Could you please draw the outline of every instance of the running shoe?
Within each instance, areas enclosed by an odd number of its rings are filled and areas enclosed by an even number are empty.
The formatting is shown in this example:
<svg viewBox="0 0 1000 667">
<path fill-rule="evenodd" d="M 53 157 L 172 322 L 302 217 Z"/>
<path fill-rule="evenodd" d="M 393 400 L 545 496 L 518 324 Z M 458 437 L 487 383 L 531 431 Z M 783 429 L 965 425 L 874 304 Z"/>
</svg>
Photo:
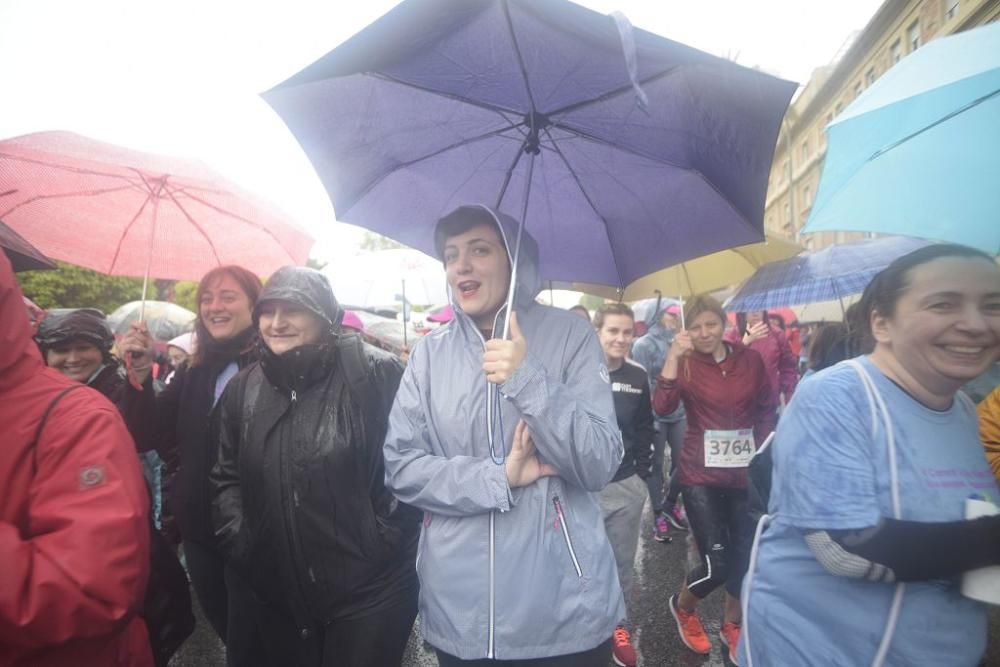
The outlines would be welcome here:
<svg viewBox="0 0 1000 667">
<path fill-rule="evenodd" d="M 694 652 L 701 654 L 708 654 L 711 649 L 710 641 L 704 629 L 696 612 L 688 612 L 678 607 L 676 594 L 670 597 L 668 601 L 671 613 L 675 619 L 680 637 L 685 645 Z"/>
<path fill-rule="evenodd" d="M 656 513 L 654 521 L 654 539 L 659 542 L 666 543 L 672 542 L 672 539 L 669 535 L 669 524 L 663 513 Z"/>
<path fill-rule="evenodd" d="M 677 530 L 684 531 L 688 530 L 688 524 L 683 510 L 680 504 L 674 504 L 672 508 L 665 513 L 667 521 L 669 522 L 671 526 Z"/>
<path fill-rule="evenodd" d="M 720 637 L 723 644 L 728 649 L 729 659 L 733 666 L 739 667 L 738 656 L 738 645 L 741 628 L 740 624 L 730 622 L 724 624 L 720 632 Z"/>
<path fill-rule="evenodd" d="M 631 643 L 630 633 L 622 626 L 618 626 L 614 631 L 612 639 L 613 651 L 612 655 L 614 663 L 622 667 L 637 667 L 637 654 Z"/>
</svg>

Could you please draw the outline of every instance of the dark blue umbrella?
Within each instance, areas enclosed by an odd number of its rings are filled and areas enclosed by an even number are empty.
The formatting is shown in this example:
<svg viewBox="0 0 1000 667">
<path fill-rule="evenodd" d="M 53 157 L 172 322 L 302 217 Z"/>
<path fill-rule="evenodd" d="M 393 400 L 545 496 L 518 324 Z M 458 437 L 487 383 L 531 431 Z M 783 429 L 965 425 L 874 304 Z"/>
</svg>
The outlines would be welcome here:
<svg viewBox="0 0 1000 667">
<path fill-rule="evenodd" d="M 862 292 L 874 276 L 899 257 L 931 243 L 925 240 L 907 237 L 890 237 L 874 240 L 866 240 L 831 246 L 816 252 L 806 252 L 794 257 L 765 265 L 746 281 L 725 305 L 729 312 L 753 312 L 779 307 L 835 300 Z"/>
<path fill-rule="evenodd" d="M 339 219 L 368 228 L 427 252 L 433 252 L 433 223 L 458 205 L 483 202 L 522 220 L 540 245 L 540 270 L 544 280 L 589 282 L 622 287 L 655 270 L 717 250 L 763 240 L 764 198 L 778 127 L 795 85 L 640 30 L 633 30 L 623 16 L 607 17 L 562 0 L 407 0 L 335 50 L 264 94 L 306 151 L 332 199 Z"/>
</svg>

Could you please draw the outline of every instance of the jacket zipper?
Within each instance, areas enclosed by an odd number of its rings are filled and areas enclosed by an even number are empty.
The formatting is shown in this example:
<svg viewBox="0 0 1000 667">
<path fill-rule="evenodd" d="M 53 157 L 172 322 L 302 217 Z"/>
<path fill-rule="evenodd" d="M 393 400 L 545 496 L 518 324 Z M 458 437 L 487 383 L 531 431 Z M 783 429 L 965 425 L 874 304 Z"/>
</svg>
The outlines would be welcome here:
<svg viewBox="0 0 1000 667">
<path fill-rule="evenodd" d="M 299 546 L 298 532 L 295 521 L 295 509 L 289 512 L 286 504 L 286 520 L 288 524 L 288 535 L 290 551 L 294 560 L 298 559 L 302 564 L 307 566 L 309 576 L 315 583 L 315 575 L 311 567 L 306 562 Z M 308 604 L 306 600 L 305 590 L 299 577 L 296 573 L 294 577 L 303 606 L 308 613 Z M 297 403 L 297 393 L 293 388 L 290 392 L 290 402 L 287 413 L 291 417 Z M 293 488 L 292 499 L 294 508 L 299 508 L 301 502 L 297 489 Z M 299 631 L 300 637 L 305 639 L 312 635 L 311 629 L 307 627 L 300 627 Z M 282 473 L 285 473 L 285 463 L 286 453 L 283 447 L 280 452 Z M 294 420 L 290 418 L 291 425 L 294 426 Z"/>
<path fill-rule="evenodd" d="M 554 495 L 552 500 L 555 510 L 558 522 L 562 530 L 563 536 L 578 578 L 582 577 L 583 573 L 572 542 L 560 499 L 558 495 Z"/>
</svg>

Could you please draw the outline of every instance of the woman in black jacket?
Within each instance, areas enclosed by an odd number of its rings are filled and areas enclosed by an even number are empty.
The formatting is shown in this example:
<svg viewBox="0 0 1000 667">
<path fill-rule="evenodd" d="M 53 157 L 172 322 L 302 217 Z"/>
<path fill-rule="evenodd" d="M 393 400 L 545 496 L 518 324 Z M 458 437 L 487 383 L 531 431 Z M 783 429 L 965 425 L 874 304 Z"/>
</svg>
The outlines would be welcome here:
<svg viewBox="0 0 1000 667">
<path fill-rule="evenodd" d="M 90 308 L 52 311 L 41 322 L 35 338 L 46 364 L 67 376 L 96 390 L 117 406 L 134 441 L 147 475 L 147 484 L 153 486 L 145 456 L 151 445 L 148 431 L 142 415 L 130 407 L 125 400 L 127 382 L 124 367 L 112 353 L 114 338 L 102 311 Z M 142 615 L 145 620 L 156 665 L 165 667 L 172 656 L 193 630 L 195 624 L 186 577 L 176 555 L 153 524 L 153 514 L 150 510 L 150 569 Z M 152 392 L 151 383 L 146 379 L 145 390 Z M 129 350 L 134 347 L 130 336 Z"/>
<path fill-rule="evenodd" d="M 228 654 L 231 665 L 275 665 L 379 667 L 399 666 L 416 612 L 418 586 L 414 562 L 420 514 L 399 502 L 385 489 L 382 450 L 388 415 L 403 369 L 397 358 L 361 342 L 357 334 L 341 332 L 342 312 L 324 275 L 310 269 L 286 266 L 270 278 L 253 312 L 259 335 L 259 362 L 242 371 L 225 389 L 218 417 L 220 451 L 213 473 L 215 526 L 230 567 L 230 616 Z"/>
<path fill-rule="evenodd" d="M 188 573 L 203 611 L 218 636 L 225 642 L 227 636 L 228 598 L 224 575 L 224 560 L 215 541 L 211 517 L 209 474 L 215 462 L 217 446 L 210 433 L 210 416 L 228 381 L 255 358 L 251 313 L 261 289 L 260 278 L 239 266 L 224 266 L 212 270 L 202 278 L 197 289 L 198 317 L 195 327 L 198 348 L 192 360 L 178 368 L 171 383 L 155 398 L 151 390 L 137 391 L 131 384 L 126 387 L 126 404 L 142 415 L 168 471 L 164 484 L 164 515 L 175 517 L 180 530 Z M 130 342 L 133 338 L 149 339 L 143 323 L 136 323 L 122 347 L 124 353 L 139 353 L 140 357 L 133 357 L 133 368 L 138 382 L 148 388 L 149 360 L 145 358 L 150 348 L 149 340 Z"/>
</svg>

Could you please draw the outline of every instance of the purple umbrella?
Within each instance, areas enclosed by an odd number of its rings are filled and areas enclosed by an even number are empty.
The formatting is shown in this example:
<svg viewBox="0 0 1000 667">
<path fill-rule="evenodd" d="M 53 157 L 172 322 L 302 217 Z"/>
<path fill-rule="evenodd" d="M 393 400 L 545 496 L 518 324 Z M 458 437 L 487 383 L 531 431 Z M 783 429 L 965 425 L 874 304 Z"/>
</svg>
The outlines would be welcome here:
<svg viewBox="0 0 1000 667">
<path fill-rule="evenodd" d="M 520 220 L 539 243 L 541 278 L 553 281 L 580 281 L 622 287 L 643 275 L 690 258 L 763 239 L 764 198 L 778 127 L 795 85 L 632 27 L 622 15 L 605 16 L 561 0 L 408 0 L 327 55 L 263 95 L 303 145 L 332 199 L 339 218 L 432 253 L 434 222 L 461 203 L 490 204 Z"/>
</svg>

